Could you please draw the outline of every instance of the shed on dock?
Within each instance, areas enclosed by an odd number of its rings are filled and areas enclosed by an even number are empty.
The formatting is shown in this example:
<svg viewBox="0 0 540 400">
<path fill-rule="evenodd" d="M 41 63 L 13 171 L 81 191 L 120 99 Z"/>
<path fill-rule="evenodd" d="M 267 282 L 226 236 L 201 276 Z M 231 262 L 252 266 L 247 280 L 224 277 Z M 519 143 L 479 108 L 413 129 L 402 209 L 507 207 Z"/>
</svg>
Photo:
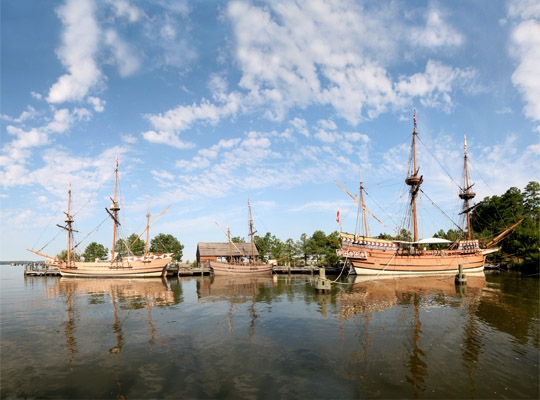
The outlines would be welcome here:
<svg viewBox="0 0 540 400">
<path fill-rule="evenodd" d="M 252 248 L 251 243 L 235 243 L 232 245 L 227 242 L 199 242 L 197 245 L 197 251 L 196 255 L 197 263 L 204 263 L 212 261 L 218 261 L 221 259 L 229 259 L 232 254 L 233 259 L 240 260 L 244 257 L 250 257 L 252 254 L 255 259 L 257 259 L 259 254 L 257 248 L 253 245 L 253 255 L 252 252 Z"/>
</svg>

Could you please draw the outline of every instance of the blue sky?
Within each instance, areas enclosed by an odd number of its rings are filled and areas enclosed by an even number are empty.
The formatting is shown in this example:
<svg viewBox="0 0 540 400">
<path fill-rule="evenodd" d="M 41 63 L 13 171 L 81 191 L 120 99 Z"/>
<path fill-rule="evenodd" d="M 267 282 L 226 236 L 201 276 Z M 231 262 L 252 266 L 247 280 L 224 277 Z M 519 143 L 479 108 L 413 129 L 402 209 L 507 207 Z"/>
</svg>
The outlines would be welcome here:
<svg viewBox="0 0 540 400">
<path fill-rule="evenodd" d="M 370 221 L 370 234 L 392 233 L 399 224 L 413 115 L 416 106 L 420 144 L 417 158 L 424 177 L 425 206 L 435 202 L 443 213 L 430 210 L 420 215 L 421 236 L 426 237 L 441 229 L 451 229 L 461 208 L 457 195 L 461 181 L 463 138 L 466 132 L 476 199 L 502 194 L 510 187 L 524 188 L 529 181 L 540 180 L 540 5 L 537 1 L 468 1 L 366 2 L 341 0 L 269 1 L 149 1 L 105 0 L 47 1 L 9 0 L 1 2 L 1 141 L 0 148 L 1 220 L 0 260 L 40 259 L 24 250 L 29 247 L 55 255 L 65 247 L 64 234 L 55 225 L 63 221 L 69 181 L 73 192 L 73 208 L 82 249 L 93 240 L 110 248 L 110 224 L 103 209 L 109 205 L 115 159 L 119 158 L 124 233 L 142 233 L 148 206 L 154 217 L 170 204 L 170 209 L 151 226 L 151 234 L 172 234 L 185 245 L 183 260 L 194 260 L 197 242 L 225 240 L 217 224 L 230 227 L 233 236 L 247 237 L 247 198 L 251 199 L 254 222 L 260 236 L 269 232 L 284 241 L 320 229 L 328 233 L 338 229 L 335 211 L 340 208 L 344 230 L 355 231 L 357 210 L 351 199 L 333 183 L 335 179 L 356 195 L 361 174 L 366 190 L 368 207 L 385 225 Z"/>
</svg>

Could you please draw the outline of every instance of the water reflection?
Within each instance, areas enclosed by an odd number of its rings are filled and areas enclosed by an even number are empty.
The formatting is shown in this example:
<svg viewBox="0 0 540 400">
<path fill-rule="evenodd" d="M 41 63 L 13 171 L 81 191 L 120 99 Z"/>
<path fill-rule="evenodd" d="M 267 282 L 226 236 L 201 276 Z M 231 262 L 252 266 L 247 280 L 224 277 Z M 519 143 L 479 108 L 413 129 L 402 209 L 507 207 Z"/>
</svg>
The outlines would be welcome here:
<svg viewBox="0 0 540 400">
<path fill-rule="evenodd" d="M 469 322 L 462 328 L 464 332 L 464 346 L 463 363 L 468 366 L 474 363 L 482 346 L 476 333 L 474 313 L 487 285 L 485 275 L 481 274 L 467 274 L 467 285 L 455 285 L 453 276 L 378 277 L 356 276 L 351 290 L 338 295 L 341 305 L 340 318 L 347 320 L 361 314 L 365 320 L 362 330 L 366 336 L 363 345 L 364 363 L 367 351 L 366 347 L 373 343 L 369 335 L 369 324 L 373 313 L 381 313 L 396 309 L 396 324 L 402 329 L 398 329 L 399 335 L 396 340 L 402 340 L 401 361 L 406 372 L 404 379 L 411 387 L 415 398 L 419 398 L 426 390 L 426 383 L 428 376 L 431 346 L 423 335 L 433 338 L 433 332 L 424 332 L 423 328 L 422 317 L 426 310 L 448 307 L 463 308 L 469 316 L 465 321 Z"/>
<path fill-rule="evenodd" d="M 376 279 L 349 277 L 336 281 L 329 292 L 316 292 L 313 276 L 294 276 L 268 277 L 196 277 L 162 280 L 25 279 L 16 290 L 7 291 L 3 280 L 0 295 L 2 302 L 2 398 L 362 398 L 535 398 L 538 393 L 538 282 L 493 276 L 468 276 L 467 287 L 455 287 L 453 276 Z"/>
<path fill-rule="evenodd" d="M 61 278 L 56 285 L 48 288 L 49 294 L 65 298 L 67 307 L 67 314 L 64 323 L 64 332 L 69 359 L 70 371 L 74 370 L 74 363 L 77 352 L 77 321 L 88 316 L 82 314 L 82 303 L 86 301 L 88 305 L 104 305 L 110 302 L 111 331 L 115 339 L 113 345 L 108 350 L 115 358 L 113 370 L 117 391 L 116 398 L 126 398 L 122 388 L 122 383 L 120 377 L 122 368 L 120 355 L 125 344 L 124 326 L 131 310 L 147 309 L 147 315 L 146 322 L 150 332 L 148 342 L 154 344 L 157 330 L 152 317 L 152 311 L 153 307 L 172 305 L 177 302 L 173 291 L 168 287 L 167 280 L 162 278 L 140 279 L 101 279 Z M 104 338 L 96 337 L 95 341 L 100 341 Z M 105 311 L 104 320 L 108 319 Z M 84 335 L 84 330 L 78 333 Z M 75 302 L 79 303 L 78 308 Z"/>
<path fill-rule="evenodd" d="M 273 277 L 259 276 L 244 277 L 240 276 L 212 276 L 207 279 L 203 279 L 198 289 L 198 295 L 201 302 L 220 302 L 225 301 L 229 303 L 229 308 L 226 314 L 229 328 L 229 332 L 233 332 L 233 313 L 235 304 L 249 303 L 250 324 L 249 325 L 249 337 L 251 341 L 255 332 L 256 323 L 258 316 L 256 308 L 257 299 L 265 288 L 270 288 L 275 285 Z"/>
</svg>

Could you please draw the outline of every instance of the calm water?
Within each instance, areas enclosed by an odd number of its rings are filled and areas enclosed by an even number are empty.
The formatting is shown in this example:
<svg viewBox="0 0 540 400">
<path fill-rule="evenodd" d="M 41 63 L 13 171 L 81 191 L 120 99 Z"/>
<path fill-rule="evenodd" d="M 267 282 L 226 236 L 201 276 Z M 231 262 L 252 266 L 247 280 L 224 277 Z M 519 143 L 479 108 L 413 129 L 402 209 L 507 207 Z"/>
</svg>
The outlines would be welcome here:
<svg viewBox="0 0 540 400">
<path fill-rule="evenodd" d="M 452 277 L 367 281 L 348 277 L 333 285 L 330 294 L 317 294 L 310 276 L 275 276 L 271 278 L 245 279 L 199 277 L 163 280 L 96 280 L 44 277 L 24 278 L 22 267 L 1 266 L 1 398 L 59 398 L 82 399 L 106 398 L 283 399 L 445 398 L 464 399 L 518 399 L 539 397 L 539 281 L 506 274 L 494 274 L 469 278 L 466 288 L 456 289 Z"/>
</svg>

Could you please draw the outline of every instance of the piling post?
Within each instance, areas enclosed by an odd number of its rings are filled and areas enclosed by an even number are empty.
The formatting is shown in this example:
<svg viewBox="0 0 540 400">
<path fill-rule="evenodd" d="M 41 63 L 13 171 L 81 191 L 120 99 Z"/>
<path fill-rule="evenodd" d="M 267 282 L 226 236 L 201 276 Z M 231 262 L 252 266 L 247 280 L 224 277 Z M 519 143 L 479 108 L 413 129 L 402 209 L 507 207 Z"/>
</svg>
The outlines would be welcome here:
<svg viewBox="0 0 540 400">
<path fill-rule="evenodd" d="M 323 267 L 319 268 L 319 276 L 316 281 L 315 286 L 317 290 L 321 290 L 323 291 L 327 290 L 331 290 L 331 282 L 327 279 L 326 278 L 325 273 L 325 269 L 326 268 Z"/>
<path fill-rule="evenodd" d="M 465 285 L 467 284 L 467 280 L 466 276 L 463 272 L 463 269 L 462 264 L 458 264 L 458 273 L 455 277 L 455 284 L 458 285 Z"/>
</svg>

